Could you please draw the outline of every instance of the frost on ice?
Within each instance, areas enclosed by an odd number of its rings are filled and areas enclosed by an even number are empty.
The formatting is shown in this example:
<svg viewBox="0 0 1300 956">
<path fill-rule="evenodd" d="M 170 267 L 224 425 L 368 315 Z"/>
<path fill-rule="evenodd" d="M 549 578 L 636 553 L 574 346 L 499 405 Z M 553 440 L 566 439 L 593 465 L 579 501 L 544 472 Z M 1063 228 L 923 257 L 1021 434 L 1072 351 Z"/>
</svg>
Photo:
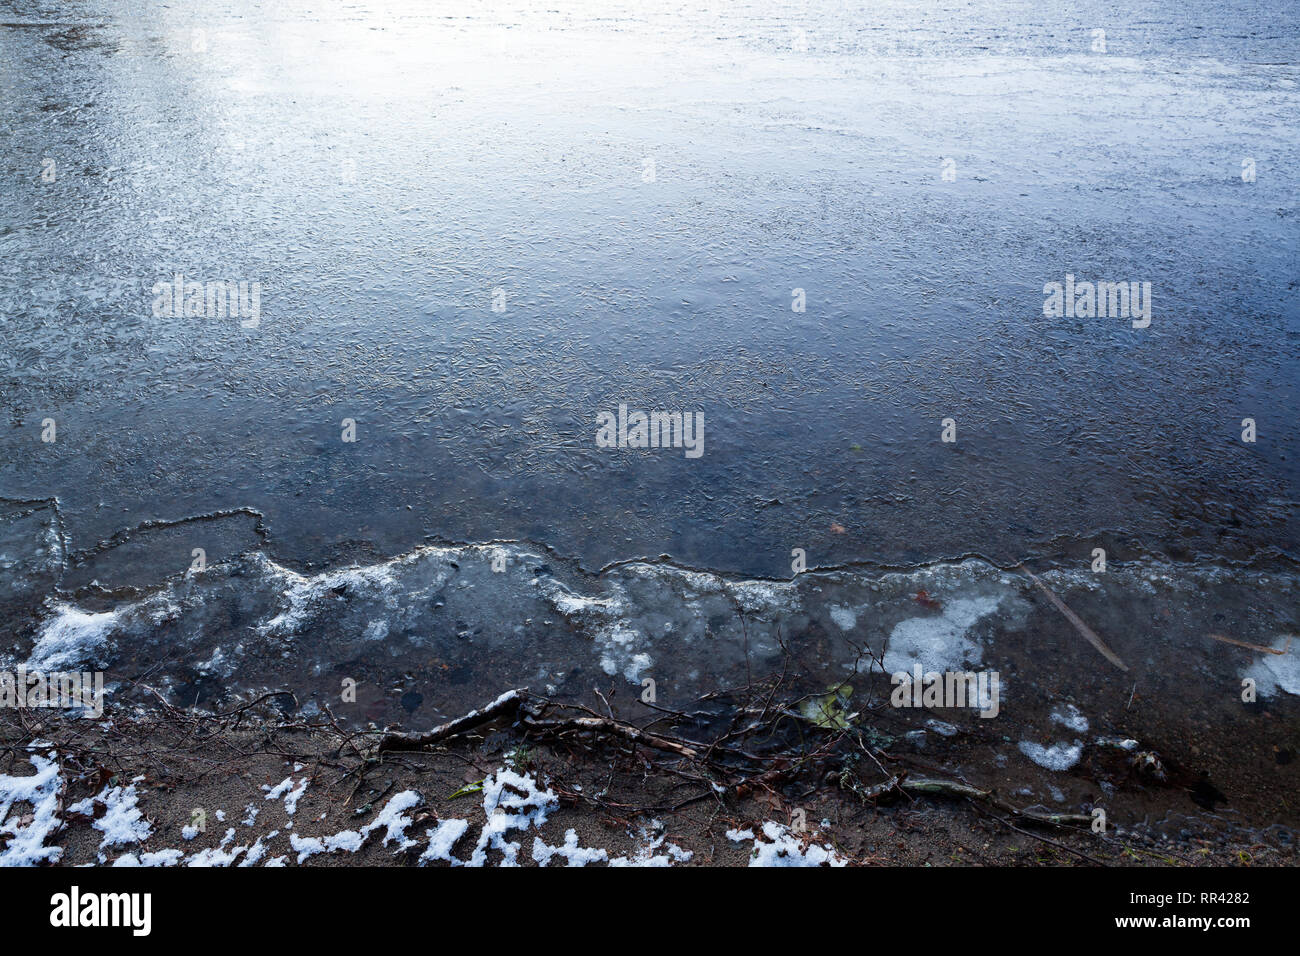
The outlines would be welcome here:
<svg viewBox="0 0 1300 956">
<path fill-rule="evenodd" d="M 1074 704 L 1066 703 L 1053 710 L 1050 716 L 1051 720 L 1066 727 L 1071 730 L 1082 733 L 1087 731 L 1089 727 L 1089 721 Z"/>
<path fill-rule="evenodd" d="M 982 658 L 982 648 L 967 636 L 969 629 L 982 618 L 997 610 L 1001 600 L 993 597 L 955 599 L 947 602 L 941 615 L 910 618 L 900 622 L 892 629 L 883 662 L 886 673 L 911 672 L 918 663 L 923 672 L 962 671 L 967 662 L 979 663 Z"/>
<path fill-rule="evenodd" d="M 54 672 L 76 669 L 87 663 L 98 665 L 104 663 L 104 651 L 110 635 L 118 623 L 118 612 L 89 613 L 63 603 L 55 609 L 54 615 L 39 630 L 36 641 L 26 665 L 31 671 Z"/>
<path fill-rule="evenodd" d="M 1046 769 L 1056 771 L 1066 771 L 1078 763 L 1082 754 L 1082 743 L 1076 740 L 1073 744 L 1055 743 L 1047 748 L 1035 742 L 1023 741 L 1019 743 L 1019 750 L 1033 762 Z"/>
<path fill-rule="evenodd" d="M 1272 649 L 1278 653 L 1262 655 L 1241 674 L 1243 679 L 1254 679 L 1259 695 L 1274 696 L 1279 690 L 1292 695 L 1300 695 L 1300 641 L 1284 636 L 1273 641 Z"/>
<path fill-rule="evenodd" d="M 851 609 L 836 605 L 832 605 L 829 610 L 831 618 L 838 627 L 845 631 L 852 631 L 856 626 L 857 621 L 855 612 Z"/>
</svg>

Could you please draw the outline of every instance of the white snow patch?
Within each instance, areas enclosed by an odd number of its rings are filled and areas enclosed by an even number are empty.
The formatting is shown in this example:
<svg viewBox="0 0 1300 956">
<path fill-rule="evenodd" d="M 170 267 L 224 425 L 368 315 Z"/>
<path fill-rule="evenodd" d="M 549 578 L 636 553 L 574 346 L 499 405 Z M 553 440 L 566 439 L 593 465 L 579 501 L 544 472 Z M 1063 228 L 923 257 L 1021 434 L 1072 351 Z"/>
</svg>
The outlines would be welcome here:
<svg viewBox="0 0 1300 956">
<path fill-rule="evenodd" d="M 958 732 L 958 728 L 953 724 L 936 719 L 930 719 L 926 721 L 926 727 L 944 737 L 950 737 L 955 736 Z"/>
<path fill-rule="evenodd" d="M 300 837 L 297 833 L 290 834 L 290 843 L 293 850 L 298 853 L 297 862 L 300 864 L 314 854 L 340 851 L 355 852 L 361 848 L 365 839 L 359 831 L 345 830 L 323 838 L 309 837 Z"/>
<path fill-rule="evenodd" d="M 382 843 L 385 847 L 392 841 L 399 841 L 398 851 L 414 846 L 416 841 L 406 837 L 405 830 L 413 822 L 411 818 L 403 815 L 403 811 L 416 807 L 423 801 L 417 791 L 407 790 L 393 796 L 371 823 L 362 829 L 363 836 L 368 837 L 370 833 L 381 827 L 387 828 Z"/>
<path fill-rule="evenodd" d="M 186 867 L 228 867 L 243 853 L 249 848 L 241 846 L 228 850 L 226 848 L 234 838 L 235 830 L 230 827 L 217 847 L 206 849 L 188 857 L 185 863 Z"/>
<path fill-rule="evenodd" d="M 107 787 L 99 794 L 85 799 L 69 807 L 69 812 L 93 815 L 95 803 L 101 804 L 106 808 L 104 814 L 93 822 L 94 828 L 104 833 L 100 846 L 100 851 L 115 846 L 143 842 L 152 834 L 152 828 L 138 807 L 138 795 L 133 782 L 125 787 Z"/>
<path fill-rule="evenodd" d="M 479 867 L 486 865 L 487 849 L 496 849 L 505 856 L 500 866 L 510 867 L 518 865 L 517 858 L 520 844 L 506 840 L 505 835 L 511 831 L 543 826 L 552 810 L 558 805 L 558 799 L 551 789 L 542 790 L 532 775 L 521 775 L 504 767 L 483 781 L 483 808 L 487 817 L 468 865 Z"/>
<path fill-rule="evenodd" d="M 266 849 L 263 843 L 263 839 L 259 836 L 254 844 L 250 847 L 244 855 L 244 859 L 238 864 L 238 867 L 250 867 L 256 865 L 266 853 Z"/>
<path fill-rule="evenodd" d="M 291 816 L 295 814 L 297 805 L 308 785 L 308 778 L 303 776 L 296 789 L 293 789 L 292 777 L 288 777 L 274 788 L 264 784 L 262 788 L 266 793 L 265 800 L 284 799 L 286 813 Z"/>
<path fill-rule="evenodd" d="M 456 865 L 463 865 L 461 861 L 451 855 L 451 851 L 456 843 L 468 829 L 468 821 L 461 819 L 446 819 L 439 821 L 437 828 L 426 831 L 430 843 L 418 860 L 420 865 L 439 860 L 444 860 Z"/>
<path fill-rule="evenodd" d="M 26 776 L 0 775 L 0 836 L 9 836 L 8 842 L 0 850 L 0 866 L 33 866 L 42 862 L 56 863 L 64 851 L 59 847 L 45 847 L 45 840 L 57 829 L 59 822 L 56 816 L 62 783 L 58 773 L 57 754 L 51 751 L 46 757 L 33 753 L 29 759 L 36 773 Z M 30 821 L 26 816 L 10 813 L 16 803 L 31 804 Z"/>
<path fill-rule="evenodd" d="M 195 669 L 200 673 L 206 676 L 216 676 L 227 677 L 234 672 L 234 664 L 227 659 L 223 648 L 217 647 L 208 660 L 195 665 Z"/>
<path fill-rule="evenodd" d="M 553 857 L 559 856 L 564 859 L 568 867 L 583 867 L 590 863 L 608 861 L 607 850 L 596 848 L 584 848 L 579 846 L 576 831 L 572 828 L 566 831 L 564 844 L 557 846 L 549 846 L 538 837 L 534 838 L 532 857 L 540 866 L 547 866 Z"/>
<path fill-rule="evenodd" d="M 301 863 L 312 855 L 342 851 L 356 853 L 374 831 L 383 828 L 385 833 L 382 843 L 386 846 L 391 842 L 399 841 L 398 852 L 414 845 L 416 841 L 406 838 L 405 831 L 413 822 L 411 818 L 403 815 L 404 811 L 419 805 L 423 800 L 416 791 L 409 790 L 393 795 L 372 821 L 359 831 L 345 830 L 326 837 L 301 837 L 295 833 L 290 835 L 291 848 L 298 853 L 297 863 Z"/>
<path fill-rule="evenodd" d="M 652 819 L 646 827 L 641 828 L 640 833 L 642 844 L 632 857 L 622 857 L 609 859 L 609 867 L 649 867 L 662 868 L 672 866 L 674 862 L 686 862 L 693 856 L 692 852 L 684 850 L 675 844 L 667 843 L 663 824 L 657 819 Z M 662 847 L 664 852 L 656 853 Z"/>
<path fill-rule="evenodd" d="M 833 848 L 809 842 L 807 846 L 784 825 L 773 821 L 767 821 L 762 826 L 763 838 L 754 838 L 752 830 L 728 830 L 727 837 L 736 843 L 753 838 L 749 867 L 844 867 L 848 863 Z"/>
<path fill-rule="evenodd" d="M 183 851 L 176 849 L 165 849 L 155 852 L 148 852 L 139 854 L 127 853 L 114 860 L 112 867 L 175 867 L 184 856 Z"/>
<path fill-rule="evenodd" d="M 772 582 L 756 580 L 745 580 L 725 582 L 715 577 L 715 587 L 719 590 L 729 589 L 737 602 L 746 613 L 772 613 L 783 610 L 793 610 L 799 606 L 797 586 L 789 582 Z"/>
</svg>

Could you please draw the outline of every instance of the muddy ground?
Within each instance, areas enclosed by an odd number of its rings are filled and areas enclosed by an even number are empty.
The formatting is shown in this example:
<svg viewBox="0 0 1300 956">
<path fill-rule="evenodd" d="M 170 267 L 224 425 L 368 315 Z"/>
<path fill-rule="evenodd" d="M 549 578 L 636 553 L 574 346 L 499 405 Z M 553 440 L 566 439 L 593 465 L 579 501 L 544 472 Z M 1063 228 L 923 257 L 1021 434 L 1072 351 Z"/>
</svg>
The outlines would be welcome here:
<svg viewBox="0 0 1300 956">
<path fill-rule="evenodd" d="M 744 866 L 778 843 L 777 860 L 855 865 L 942 865 L 1275 866 L 1296 864 L 1296 767 L 1289 746 L 1257 755 L 1246 745 L 1230 760 L 1204 757 L 1197 741 L 1162 742 L 1163 752 L 1091 746 L 1074 769 L 1035 776 L 996 756 L 997 747 L 978 732 L 908 736 L 888 720 L 921 719 L 891 708 L 859 713 L 849 728 L 794 719 L 803 704 L 782 697 L 788 686 L 774 682 L 745 688 L 745 706 L 703 700 L 694 714 L 640 711 L 625 721 L 602 694 L 592 694 L 592 709 L 537 700 L 419 750 L 380 751 L 381 732 L 346 730 L 329 716 L 307 720 L 279 715 L 272 698 L 217 716 L 164 706 L 138 686 L 133 706 L 115 705 L 100 720 L 64 718 L 51 711 L 13 710 L 0 713 L 0 774 L 32 774 L 32 754 L 54 754 L 59 767 L 58 812 L 45 845 L 61 847 L 60 865 L 154 862 L 227 865 L 300 865 L 301 841 L 363 829 L 395 802 L 408 808 L 400 831 L 388 842 L 382 825 L 362 837 L 360 849 L 325 849 L 302 858 L 301 865 L 448 865 L 448 859 L 422 860 L 440 821 L 467 821 L 445 856 L 468 862 L 489 812 L 480 785 L 507 768 L 552 796 L 545 825 L 524 824 L 504 836 L 519 844 L 518 863 L 536 866 L 538 850 L 568 843 L 635 864 Z M 19 802 L 0 826 L 0 854 L 33 819 L 30 808 Z M 134 818 L 143 839 L 106 846 L 113 817 Z M 101 796 L 121 787 L 134 798 L 118 808 Z M 620 730 L 634 725 L 659 735 L 636 743 Z M 1097 805 L 1108 814 L 1104 833 L 1087 824 Z M 1282 724 L 1282 717 L 1261 706 L 1257 720 Z M 690 757 L 672 749 L 684 741 L 700 745 Z M 487 864 L 502 863 L 502 852 L 488 845 Z M 300 790 L 292 815 L 284 796 Z"/>
</svg>

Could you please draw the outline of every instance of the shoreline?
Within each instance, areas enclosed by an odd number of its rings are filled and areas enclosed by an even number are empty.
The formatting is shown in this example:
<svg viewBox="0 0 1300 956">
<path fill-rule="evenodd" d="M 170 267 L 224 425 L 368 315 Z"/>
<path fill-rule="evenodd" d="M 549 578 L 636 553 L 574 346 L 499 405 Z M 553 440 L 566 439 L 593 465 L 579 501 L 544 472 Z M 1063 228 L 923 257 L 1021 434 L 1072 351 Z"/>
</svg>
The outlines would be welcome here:
<svg viewBox="0 0 1300 956">
<path fill-rule="evenodd" d="M 216 717 L 161 705 L 109 711 L 104 720 L 32 719 L 33 711 L 4 711 L 0 790 L 45 769 L 47 806 L 11 810 L 0 845 L 0 861 L 78 866 L 435 865 L 887 865 L 1290 866 L 1298 862 L 1291 829 L 1242 826 L 1229 812 L 1188 812 L 1185 781 L 1159 781 L 1135 767 L 1116 773 L 1117 793 L 1144 806 L 1145 818 L 1123 819 L 1116 809 L 1102 832 L 1078 808 L 1034 806 L 1013 792 L 1015 780 L 984 791 L 947 775 L 939 759 L 865 743 L 872 736 L 804 723 L 778 747 L 733 744 L 734 727 L 685 751 L 673 728 L 627 733 L 634 724 L 519 693 L 505 695 L 426 744 L 397 733 L 347 731 L 332 722 L 270 719 L 264 700 Z M 774 713 L 790 707 L 766 687 L 752 690 Z M 779 736 L 792 730 L 779 719 L 764 726 Z"/>
</svg>

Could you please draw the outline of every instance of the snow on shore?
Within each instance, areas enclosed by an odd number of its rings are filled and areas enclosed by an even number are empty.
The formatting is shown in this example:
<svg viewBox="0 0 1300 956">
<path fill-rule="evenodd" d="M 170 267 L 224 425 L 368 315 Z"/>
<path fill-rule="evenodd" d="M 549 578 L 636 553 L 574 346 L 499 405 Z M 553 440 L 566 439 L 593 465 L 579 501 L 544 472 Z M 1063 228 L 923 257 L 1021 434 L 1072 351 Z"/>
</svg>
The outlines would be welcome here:
<svg viewBox="0 0 1300 956">
<path fill-rule="evenodd" d="M 139 805 L 138 778 L 125 785 L 111 786 L 66 808 L 65 813 L 96 817 L 91 825 L 101 833 L 98 863 L 118 867 L 283 866 L 290 856 L 299 864 L 318 854 L 357 853 L 377 834 L 382 834 L 380 844 L 398 853 L 426 844 L 417 863 L 448 862 L 455 866 L 518 866 L 522 843 L 509 837 L 534 831 L 530 857 L 542 866 L 562 861 L 570 867 L 599 863 L 620 867 L 663 867 L 690 860 L 693 854 L 668 841 L 657 819 L 641 830 L 639 846 L 630 856 L 614 856 L 605 848 L 580 846 L 576 831 L 568 828 L 561 842 L 551 846 L 541 832 L 559 805 L 558 797 L 529 774 L 502 767 L 483 781 L 483 821 L 468 856 L 456 856 L 455 849 L 472 828 L 469 819 L 445 818 L 426 830 L 423 841 L 408 833 L 425 798 L 411 789 L 393 795 L 364 827 L 323 836 L 287 835 L 291 853 L 268 857 L 267 843 L 281 834 L 277 830 L 240 842 L 235 827 L 228 828 L 217 845 L 189 853 L 179 848 L 132 849 L 109 861 L 108 851 L 148 842 L 155 831 Z M 28 758 L 34 773 L 14 776 L 0 775 L 0 837 L 8 837 L 0 853 L 0 866 L 30 866 L 61 861 L 63 848 L 49 843 L 65 826 L 58 802 L 65 790 L 56 752 L 40 753 L 34 749 Z M 307 786 L 307 776 L 297 783 L 290 777 L 277 786 L 264 786 L 266 800 L 284 799 L 286 814 L 292 815 Z M 784 850 L 767 854 L 778 865 L 787 865 Z M 249 827 L 257 815 L 249 814 L 240 823 Z M 806 855 L 819 858 L 814 847 Z"/>
</svg>

